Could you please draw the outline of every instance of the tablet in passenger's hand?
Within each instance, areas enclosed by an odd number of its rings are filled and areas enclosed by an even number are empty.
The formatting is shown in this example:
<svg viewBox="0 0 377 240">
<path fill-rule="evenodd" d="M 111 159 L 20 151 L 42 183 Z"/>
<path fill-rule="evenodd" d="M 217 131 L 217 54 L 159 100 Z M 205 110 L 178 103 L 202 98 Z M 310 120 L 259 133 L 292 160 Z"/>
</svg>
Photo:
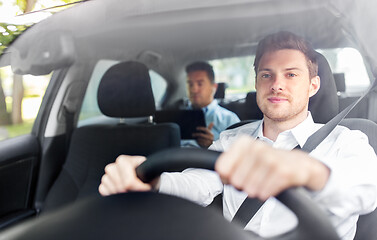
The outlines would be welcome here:
<svg viewBox="0 0 377 240">
<path fill-rule="evenodd" d="M 181 134 L 181 139 L 193 139 L 192 133 L 197 132 L 196 128 L 199 126 L 206 126 L 204 114 L 202 110 L 198 109 L 199 110 L 162 110 L 156 111 L 154 120 L 156 123 L 173 122 L 178 124 L 180 128 Z"/>
</svg>

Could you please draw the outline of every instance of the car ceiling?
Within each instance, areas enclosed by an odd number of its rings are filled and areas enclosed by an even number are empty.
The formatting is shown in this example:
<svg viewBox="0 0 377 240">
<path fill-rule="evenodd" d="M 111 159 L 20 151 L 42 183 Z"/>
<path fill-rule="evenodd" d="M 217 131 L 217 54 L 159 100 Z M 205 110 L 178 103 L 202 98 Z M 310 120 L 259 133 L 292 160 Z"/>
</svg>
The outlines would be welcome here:
<svg viewBox="0 0 377 240">
<path fill-rule="evenodd" d="M 255 0 L 247 1 L 173 1 L 145 1 L 91 0 L 55 15 L 37 24 L 25 33 L 13 46 L 20 51 L 31 51 L 21 46 L 32 41 L 44 41 L 42 51 L 46 51 L 46 44 L 56 48 L 56 39 L 47 37 L 53 33 L 63 33 L 74 39 L 74 48 L 71 52 L 76 61 L 83 61 L 99 59 L 113 59 L 117 60 L 138 59 L 147 63 L 152 68 L 161 73 L 172 71 L 171 65 L 175 64 L 177 68 L 197 59 L 211 59 L 236 56 L 248 55 L 254 52 L 257 42 L 267 34 L 282 30 L 287 30 L 295 32 L 307 38 L 318 48 L 327 48 L 353 45 L 352 41 L 343 30 L 339 17 L 333 15 L 333 11 L 329 1 L 275 0 L 259 1 Z M 22 69 L 30 71 L 31 67 Z M 38 51 L 34 47 L 32 51 Z M 27 64 L 26 60 L 21 64 Z"/>
<path fill-rule="evenodd" d="M 257 42 L 265 35 L 283 29 L 297 32 L 313 40 L 313 45 L 323 48 L 351 44 L 346 42 L 339 23 L 336 18 L 331 19 L 331 14 L 326 8 L 316 6 L 309 10 L 300 8 L 293 11 L 285 6 L 284 1 L 275 1 L 274 9 L 266 13 L 265 9 L 268 9 L 269 4 L 261 1 L 256 8 L 254 3 L 244 3 L 233 6 L 194 9 L 192 8 L 175 12 L 152 13 L 144 16 L 128 17 L 120 19 L 121 24 L 110 23 L 103 28 L 102 36 L 111 36 L 106 39 L 109 48 L 103 46 L 103 38 L 97 38 L 98 32 L 89 38 L 96 39 L 91 43 L 99 58 L 110 58 L 115 56 L 123 59 L 129 56 L 137 56 L 144 51 L 149 50 L 164 56 L 165 60 L 172 58 L 175 63 L 180 62 L 184 64 L 190 61 L 198 59 L 209 59 L 244 55 L 248 55 L 254 51 Z M 327 31 L 331 34 L 323 34 L 323 26 L 327 26 Z M 82 43 L 88 43 L 86 34 L 82 39 Z M 308 24 L 317 18 L 316 24 Z M 328 24 L 330 18 L 333 24 Z M 277 16 L 276 12 L 283 12 Z M 315 17 L 321 15 L 321 18 Z"/>
</svg>

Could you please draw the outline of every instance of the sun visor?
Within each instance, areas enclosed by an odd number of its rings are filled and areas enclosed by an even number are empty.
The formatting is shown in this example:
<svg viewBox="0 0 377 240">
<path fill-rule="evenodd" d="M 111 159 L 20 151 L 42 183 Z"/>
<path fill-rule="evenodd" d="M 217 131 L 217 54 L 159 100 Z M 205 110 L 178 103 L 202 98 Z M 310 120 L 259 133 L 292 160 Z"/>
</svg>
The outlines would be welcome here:
<svg viewBox="0 0 377 240">
<path fill-rule="evenodd" d="M 32 32 L 30 28 L 30 32 L 28 31 L 21 35 L 9 49 L 10 54 L 12 71 L 17 74 L 24 75 L 22 74 L 43 75 L 48 74 L 54 70 L 70 66 L 74 62 L 76 53 L 72 36 L 69 33 L 61 31 L 49 32 Z"/>
</svg>

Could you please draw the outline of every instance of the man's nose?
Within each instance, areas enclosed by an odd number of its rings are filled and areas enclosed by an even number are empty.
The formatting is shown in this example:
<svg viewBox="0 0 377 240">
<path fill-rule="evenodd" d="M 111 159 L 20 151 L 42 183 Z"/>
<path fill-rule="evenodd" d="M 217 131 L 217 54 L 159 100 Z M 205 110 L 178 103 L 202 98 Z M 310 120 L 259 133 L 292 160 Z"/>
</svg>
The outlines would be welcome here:
<svg viewBox="0 0 377 240">
<path fill-rule="evenodd" d="M 276 75 L 273 77 L 273 81 L 271 86 L 271 90 L 275 92 L 279 92 L 284 90 L 284 81 L 283 76 Z"/>
</svg>

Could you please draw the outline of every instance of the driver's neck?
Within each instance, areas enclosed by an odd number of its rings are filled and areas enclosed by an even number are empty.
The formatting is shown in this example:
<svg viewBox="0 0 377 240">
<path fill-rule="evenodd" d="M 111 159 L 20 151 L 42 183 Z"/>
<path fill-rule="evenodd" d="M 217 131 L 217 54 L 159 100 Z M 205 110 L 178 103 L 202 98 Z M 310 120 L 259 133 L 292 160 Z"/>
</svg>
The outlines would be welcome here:
<svg viewBox="0 0 377 240">
<path fill-rule="evenodd" d="M 301 123 L 306 119 L 308 114 L 307 115 L 307 111 L 305 114 L 300 114 L 295 116 L 295 117 L 285 120 L 277 120 L 271 119 L 266 116 L 264 116 L 263 125 L 263 136 L 275 142 L 279 134 L 285 131 L 292 129 Z"/>
</svg>

